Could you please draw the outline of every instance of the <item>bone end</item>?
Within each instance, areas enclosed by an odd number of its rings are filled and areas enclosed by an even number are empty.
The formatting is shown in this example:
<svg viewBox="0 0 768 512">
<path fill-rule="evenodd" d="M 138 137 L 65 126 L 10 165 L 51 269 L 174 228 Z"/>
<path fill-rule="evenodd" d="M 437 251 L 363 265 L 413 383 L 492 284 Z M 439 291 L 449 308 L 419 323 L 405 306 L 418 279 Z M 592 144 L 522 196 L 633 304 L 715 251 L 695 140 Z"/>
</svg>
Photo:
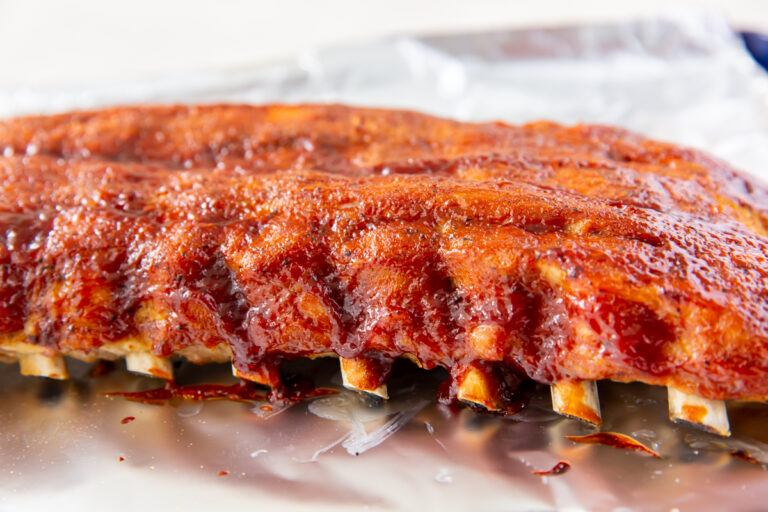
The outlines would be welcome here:
<svg viewBox="0 0 768 512">
<path fill-rule="evenodd" d="M 553 410 L 562 415 L 576 418 L 598 426 L 602 426 L 602 421 L 598 395 L 596 381 L 561 381 L 551 386 L 551 390 Z"/>
<path fill-rule="evenodd" d="M 474 365 L 469 367 L 463 375 L 458 379 L 457 394 L 458 400 L 469 403 L 479 405 L 490 411 L 500 411 L 503 407 L 498 393 L 499 384 L 496 378 L 489 373 L 487 369 Z"/>
<path fill-rule="evenodd" d="M 363 357 L 355 358 L 340 358 L 340 364 L 342 379 L 344 387 L 351 390 L 363 392 L 377 396 L 383 399 L 389 399 L 387 387 L 383 380 L 389 372 L 383 372 L 379 363 Z"/>
<path fill-rule="evenodd" d="M 731 435 L 725 402 L 721 400 L 712 400 L 685 393 L 668 386 L 669 417 L 672 421 L 678 423 L 689 423 L 710 432 L 726 437 Z"/>
<path fill-rule="evenodd" d="M 148 351 L 136 351 L 128 353 L 125 357 L 126 363 L 126 367 L 129 371 L 161 378 L 168 380 L 173 380 L 173 370 L 171 362 L 168 358 L 161 358 Z"/>
<path fill-rule="evenodd" d="M 234 376 L 252 382 L 274 389 L 280 388 L 282 383 L 279 370 L 279 364 L 278 360 L 266 359 L 257 365 L 251 365 L 246 368 L 239 368 L 233 364 L 232 367 L 232 372 Z"/>
<path fill-rule="evenodd" d="M 416 355 L 410 353 L 406 353 L 401 356 L 401 357 L 408 360 L 420 368 L 424 368 L 421 362 Z"/>
<path fill-rule="evenodd" d="M 54 379 L 63 380 L 68 379 L 68 374 L 64 357 L 60 355 L 48 356 L 41 354 L 19 354 L 20 371 L 21 375 L 46 377 Z"/>
</svg>

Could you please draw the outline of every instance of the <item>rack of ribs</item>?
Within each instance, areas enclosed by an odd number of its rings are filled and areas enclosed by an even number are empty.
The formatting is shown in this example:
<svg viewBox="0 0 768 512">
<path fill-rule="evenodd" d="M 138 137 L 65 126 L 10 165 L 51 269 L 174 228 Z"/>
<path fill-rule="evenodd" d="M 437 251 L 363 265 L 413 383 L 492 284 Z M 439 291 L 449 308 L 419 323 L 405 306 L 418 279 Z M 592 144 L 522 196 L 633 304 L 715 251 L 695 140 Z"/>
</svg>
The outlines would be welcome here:
<svg viewBox="0 0 768 512">
<path fill-rule="evenodd" d="M 67 378 L 65 356 L 85 360 L 126 358 L 127 369 L 172 379 L 172 355 L 195 362 L 231 361 L 236 376 L 279 389 L 281 361 L 303 357 L 338 356 L 345 386 L 386 397 L 386 382 L 394 359 L 407 358 L 424 368 L 443 367 L 449 371 L 451 396 L 495 411 L 504 409 L 504 399 L 525 377 L 551 385 L 555 410 L 600 424 L 596 381 L 603 379 L 668 386 L 671 418 L 696 423 L 726 435 L 729 428 L 724 399 L 764 400 L 768 392 L 768 192 L 765 186 L 702 152 L 650 140 L 621 129 L 590 125 L 463 123 L 410 112 L 327 105 L 129 107 L 0 121 L 0 355 L 31 375 Z"/>
</svg>

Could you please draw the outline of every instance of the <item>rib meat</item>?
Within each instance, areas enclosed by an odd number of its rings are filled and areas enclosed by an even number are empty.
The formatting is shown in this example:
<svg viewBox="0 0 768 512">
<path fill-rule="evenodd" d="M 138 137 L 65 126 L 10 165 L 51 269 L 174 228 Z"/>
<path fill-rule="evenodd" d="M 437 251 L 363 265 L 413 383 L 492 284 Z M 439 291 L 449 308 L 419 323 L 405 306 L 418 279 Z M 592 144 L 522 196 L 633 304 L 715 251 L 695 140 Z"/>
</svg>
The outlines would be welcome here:
<svg viewBox="0 0 768 512">
<path fill-rule="evenodd" d="M 768 192 L 763 185 L 700 152 L 650 140 L 620 129 L 589 125 L 462 123 L 410 112 L 331 106 L 216 106 L 131 107 L 16 119 L 0 123 L 0 353 L 14 360 L 30 354 L 70 356 L 88 360 L 121 357 L 138 351 L 164 357 L 179 353 L 196 362 L 231 360 L 241 376 L 272 383 L 280 360 L 333 354 L 365 364 L 373 389 L 385 380 L 390 361 L 405 356 L 426 368 L 443 366 L 458 380 L 473 368 L 495 376 L 502 387 L 509 369 L 543 383 L 606 379 L 660 384 L 711 399 L 768 397 Z"/>
</svg>

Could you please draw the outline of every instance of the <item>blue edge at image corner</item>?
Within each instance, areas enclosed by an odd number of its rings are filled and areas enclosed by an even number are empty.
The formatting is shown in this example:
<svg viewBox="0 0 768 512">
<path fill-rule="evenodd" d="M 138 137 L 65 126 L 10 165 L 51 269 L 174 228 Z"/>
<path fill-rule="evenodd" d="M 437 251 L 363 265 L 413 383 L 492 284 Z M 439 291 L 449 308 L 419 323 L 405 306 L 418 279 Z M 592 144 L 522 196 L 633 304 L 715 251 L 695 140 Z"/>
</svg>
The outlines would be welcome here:
<svg viewBox="0 0 768 512">
<path fill-rule="evenodd" d="M 761 65 L 764 70 L 768 71 L 768 34 L 752 32 L 742 32 L 741 36 L 747 49 L 754 59 Z"/>
</svg>

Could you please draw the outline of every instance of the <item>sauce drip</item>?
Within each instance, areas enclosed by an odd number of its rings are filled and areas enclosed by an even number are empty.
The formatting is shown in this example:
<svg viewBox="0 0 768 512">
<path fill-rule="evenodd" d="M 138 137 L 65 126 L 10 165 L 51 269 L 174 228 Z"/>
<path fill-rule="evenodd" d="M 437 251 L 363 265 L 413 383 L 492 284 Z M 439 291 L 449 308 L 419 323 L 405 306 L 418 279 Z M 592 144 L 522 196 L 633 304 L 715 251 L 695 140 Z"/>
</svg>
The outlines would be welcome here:
<svg viewBox="0 0 768 512">
<path fill-rule="evenodd" d="M 630 451 L 634 451 L 649 455 L 655 458 L 662 458 L 658 453 L 632 438 L 624 434 L 609 432 L 600 432 L 582 436 L 563 436 L 569 440 L 577 443 L 594 444 L 601 444 Z"/>
<path fill-rule="evenodd" d="M 768 468 L 764 463 L 752 456 L 746 451 L 742 449 L 738 449 L 731 452 L 730 453 L 731 456 L 745 461 L 754 464 L 762 466 L 764 469 Z"/>
<path fill-rule="evenodd" d="M 561 475 L 567 472 L 571 469 L 571 465 L 565 461 L 559 461 L 554 467 L 549 470 L 535 471 L 531 472 L 535 475 L 544 476 L 554 476 Z"/>
<path fill-rule="evenodd" d="M 126 424 L 131 422 L 135 420 L 135 417 L 133 416 L 127 416 L 120 420 L 121 425 L 122 424 Z"/>
</svg>

